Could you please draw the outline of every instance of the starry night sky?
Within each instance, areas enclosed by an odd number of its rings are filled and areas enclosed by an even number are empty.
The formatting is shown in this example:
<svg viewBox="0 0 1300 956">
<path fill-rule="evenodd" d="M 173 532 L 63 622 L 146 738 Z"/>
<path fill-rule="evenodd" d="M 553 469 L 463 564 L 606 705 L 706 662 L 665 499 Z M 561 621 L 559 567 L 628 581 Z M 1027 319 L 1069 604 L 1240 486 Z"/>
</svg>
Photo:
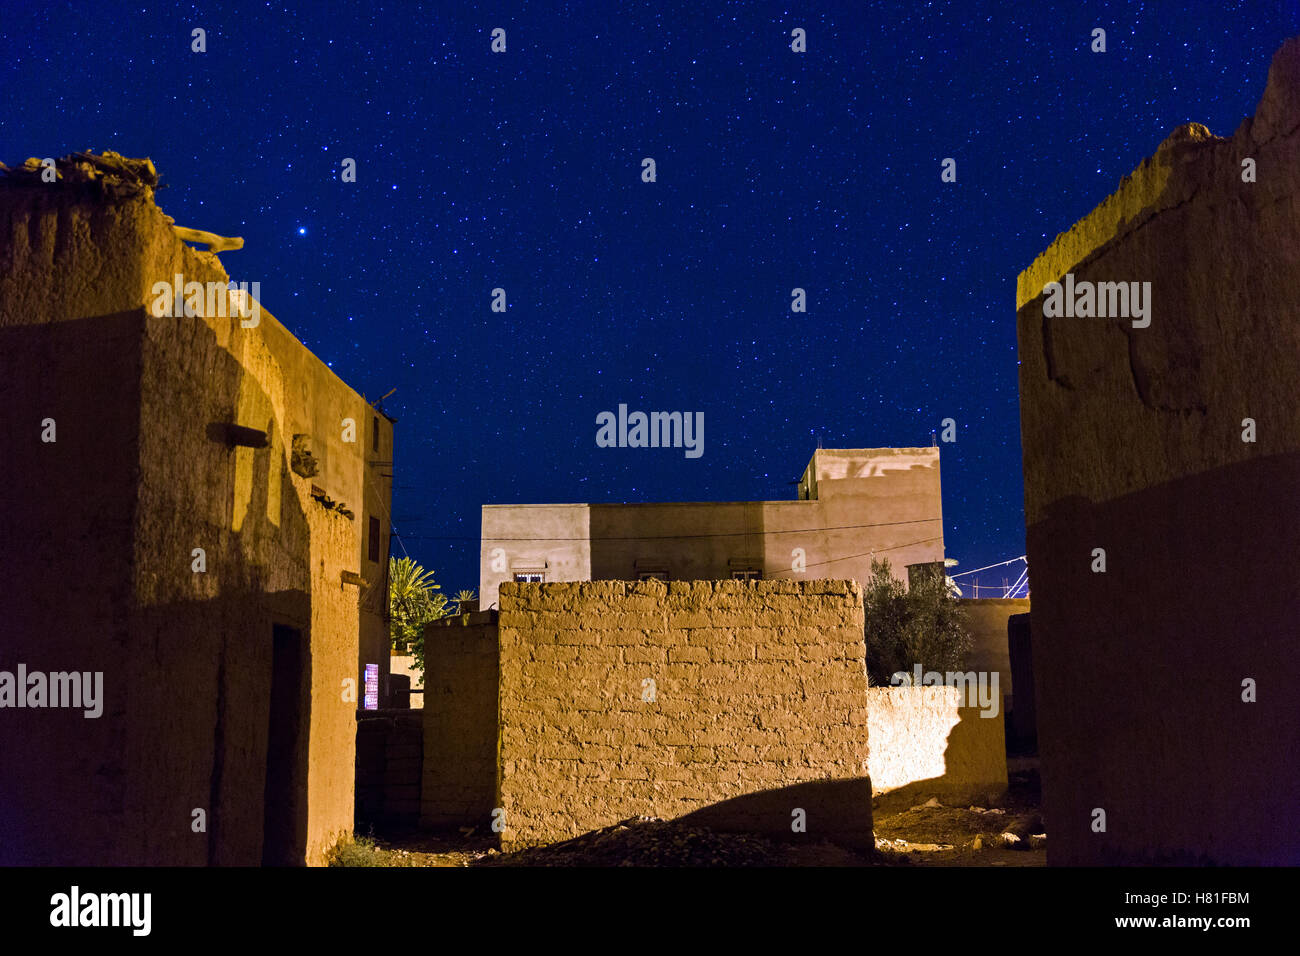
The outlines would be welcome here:
<svg viewBox="0 0 1300 956">
<path fill-rule="evenodd" d="M 395 548 L 435 570 L 446 592 L 476 587 L 481 503 L 787 499 L 815 447 L 927 446 L 944 417 L 958 422 L 958 442 L 941 446 L 946 551 L 966 570 L 1024 553 L 1015 324 L 1015 277 L 1051 240 L 1098 204 L 1176 125 L 1195 120 L 1226 136 L 1257 106 L 1273 51 L 1300 28 L 1296 2 L 1002 3 L 496 3 L 34 3 L 0 0 L 0 158 L 9 164 L 91 148 L 152 157 L 164 179 L 157 202 L 182 225 L 246 238 L 245 249 L 221 255 L 234 281 L 260 281 L 264 305 L 350 385 L 396 416 Z M 596 414 L 622 403 L 631 409 L 705 412 L 705 451 L 596 448 Z M 808 290 L 807 314 L 790 313 L 791 288 Z M 792 28 L 808 30 L 808 53 L 790 52 Z M 1106 29 L 1108 53 L 1089 52 L 1092 28 Z M 940 182 L 942 158 L 957 159 L 957 183 Z M 358 160 L 357 183 L 339 181 L 344 157 Z M 490 52 L 492 28 L 507 30 L 507 53 Z M 490 311 L 492 288 L 506 289 L 508 312 Z M 190 52 L 193 28 L 207 30 L 207 53 Z M 658 182 L 641 182 L 642 158 L 656 159 Z"/>
</svg>

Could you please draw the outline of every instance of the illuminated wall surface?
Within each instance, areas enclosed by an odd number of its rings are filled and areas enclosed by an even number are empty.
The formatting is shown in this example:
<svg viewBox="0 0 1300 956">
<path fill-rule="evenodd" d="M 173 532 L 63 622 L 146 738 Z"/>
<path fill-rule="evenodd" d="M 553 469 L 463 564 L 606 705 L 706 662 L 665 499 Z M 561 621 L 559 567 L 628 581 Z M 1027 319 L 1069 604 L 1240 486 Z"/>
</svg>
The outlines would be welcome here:
<svg viewBox="0 0 1300 956">
<path fill-rule="evenodd" d="M 639 816 L 684 817 L 710 827 L 785 836 L 797 831 L 846 845 L 873 847 L 870 780 L 867 775 L 867 693 L 861 588 L 852 581 L 611 582 L 503 585 L 500 621 L 498 800 L 504 815 L 503 845 L 554 841 Z M 432 717 L 426 703 L 426 735 Z"/>
<path fill-rule="evenodd" d="M 183 245 L 151 196 L 151 168 L 115 160 L 117 173 L 93 176 L 62 163 L 56 185 L 10 175 L 0 186 L 0 374 L 7 408 L 1 421 L 0 548 L 9 584 L 0 670 L 102 673 L 102 716 L 53 707 L 4 710 L 0 726 L 0 864 L 239 864 L 320 862 L 323 849 L 352 825 L 355 724 L 363 665 L 378 664 L 381 687 L 387 675 L 382 561 L 368 561 L 365 532 L 373 515 L 381 520 L 387 559 L 388 470 L 372 463 L 392 458 L 392 427 L 263 309 L 256 327 L 243 328 L 239 318 L 154 316 L 154 284 L 177 275 L 205 284 L 229 279 L 215 255 Z"/>
<path fill-rule="evenodd" d="M 1002 703 L 984 709 L 974 706 L 975 694 L 959 686 L 918 686 L 914 687 L 871 687 L 868 691 L 869 738 L 871 743 L 869 769 L 874 794 L 894 793 L 912 806 L 936 796 L 948 804 L 995 802 L 988 797 L 1001 795 L 1007 788 L 1007 766 Z"/>
<path fill-rule="evenodd" d="M 1277 52 L 1258 111 L 1227 138 L 1192 123 L 1177 130 L 1095 210 L 1058 239 L 1019 276 L 1018 324 L 1028 552 L 1033 584 L 1032 636 L 1049 863 L 1300 863 L 1300 831 L 1293 822 L 1300 797 L 1300 665 L 1295 640 L 1300 598 L 1300 420 L 1296 414 L 1300 323 L 1300 40 L 1290 40 Z M 1078 282 L 1151 282 L 1150 322 L 1045 315 L 1044 286 L 1068 274 Z"/>
</svg>

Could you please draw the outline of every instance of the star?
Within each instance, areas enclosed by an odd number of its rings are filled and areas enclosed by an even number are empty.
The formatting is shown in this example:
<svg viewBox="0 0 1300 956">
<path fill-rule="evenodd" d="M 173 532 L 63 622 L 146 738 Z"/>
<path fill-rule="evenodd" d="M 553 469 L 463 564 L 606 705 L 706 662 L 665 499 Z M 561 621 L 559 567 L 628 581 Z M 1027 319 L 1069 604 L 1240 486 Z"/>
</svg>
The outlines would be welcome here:
<svg viewBox="0 0 1300 956">
<path fill-rule="evenodd" d="M 794 54 L 770 20 L 739 3 L 712 15 L 683 0 L 613 6 L 664 9 L 652 29 L 637 15 L 602 19 L 579 57 L 550 58 L 571 43 L 572 17 L 534 17 L 506 54 L 484 53 L 478 14 L 450 4 L 433 57 L 411 57 L 422 24 L 363 14 L 291 22 L 268 15 L 242 27 L 236 43 L 254 81 L 197 94 L 200 61 L 185 44 L 150 42 L 148 82 L 128 82 L 107 49 L 132 49 L 151 21 L 141 12 L 88 32 L 41 4 L 0 65 L 11 86 L 41 75 L 57 110 L 23 99 L 6 116 L 7 163 L 69 137 L 151 158 L 170 185 L 157 202 L 178 221 L 247 238 L 229 263 L 262 280 L 270 310 L 352 389 L 374 395 L 401 386 L 388 407 L 397 417 L 397 494 L 418 515 L 405 545 L 452 590 L 478 586 L 477 529 L 452 545 L 440 537 L 478 527 L 481 505 L 494 502 L 762 500 L 790 497 L 776 474 L 803 469 L 819 435 L 842 447 L 925 445 L 945 417 L 973 430 L 943 456 L 945 549 L 973 568 L 1024 553 L 1015 315 L 1006 303 L 1020 271 L 1150 155 L 1169 130 L 1191 119 L 1228 134 L 1254 109 L 1284 29 L 1270 17 L 1237 15 L 1227 31 L 1220 8 L 1244 9 L 1239 0 L 1189 0 L 1176 23 L 1094 58 L 1084 28 L 1062 24 L 1051 8 L 993 0 L 994 14 L 956 26 L 931 17 L 822 4 L 808 54 Z M 700 462 L 595 447 L 593 415 L 620 403 L 704 412 L 720 441 Z M 278 226 L 299 212 L 328 228 L 322 241 L 287 253 Z M 164 134 L 194 124 L 227 133 L 211 140 Z M 53 51 L 85 66 L 83 75 L 49 68 Z M 942 184 L 937 159 L 957 157 L 959 180 Z M 639 183 L 642 157 L 658 160 L 658 185 Z M 790 312 L 792 288 L 807 290 L 808 313 Z M 507 290 L 508 312 L 490 311 L 495 286 Z M 356 182 L 342 180 L 344 159 L 356 160 Z M 699 33 L 719 41 L 701 58 Z"/>
</svg>

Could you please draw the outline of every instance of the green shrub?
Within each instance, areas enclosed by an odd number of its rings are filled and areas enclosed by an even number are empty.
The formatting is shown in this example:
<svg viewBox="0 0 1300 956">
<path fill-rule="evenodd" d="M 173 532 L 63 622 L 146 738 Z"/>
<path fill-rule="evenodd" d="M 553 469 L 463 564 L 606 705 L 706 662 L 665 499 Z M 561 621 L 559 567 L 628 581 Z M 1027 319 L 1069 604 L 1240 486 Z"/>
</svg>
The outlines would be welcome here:
<svg viewBox="0 0 1300 956">
<path fill-rule="evenodd" d="M 864 589 L 866 661 L 870 684 L 889 687 L 893 673 L 901 671 L 912 673 L 915 665 L 920 664 L 923 672 L 931 670 L 941 672 L 962 670 L 972 642 L 965 623 L 965 615 L 941 567 L 915 575 L 909 588 L 893 577 L 888 561 L 872 559 L 870 578 Z"/>
<path fill-rule="evenodd" d="M 326 853 L 326 866 L 335 867 L 408 867 L 413 865 L 409 855 L 379 848 L 371 837 L 344 835 Z"/>
</svg>

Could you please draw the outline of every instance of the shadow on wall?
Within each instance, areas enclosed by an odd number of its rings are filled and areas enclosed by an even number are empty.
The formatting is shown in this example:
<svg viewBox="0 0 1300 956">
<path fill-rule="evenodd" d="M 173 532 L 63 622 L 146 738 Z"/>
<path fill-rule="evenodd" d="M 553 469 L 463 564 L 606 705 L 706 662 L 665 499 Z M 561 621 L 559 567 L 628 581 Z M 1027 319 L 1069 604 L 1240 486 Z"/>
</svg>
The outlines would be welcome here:
<svg viewBox="0 0 1300 956">
<path fill-rule="evenodd" d="M 210 440 L 208 424 L 233 421 L 242 390 L 260 389 L 201 321 L 148 330 L 144 310 L 0 329 L 0 395 L 7 409 L 0 427 L 0 555 L 12 597 L 0 653 L 0 670 L 101 672 L 103 716 L 88 719 L 77 709 L 6 709 L 0 724 L 0 865 L 255 865 L 263 860 L 263 827 L 271 833 L 268 862 L 302 862 L 306 843 L 311 611 L 308 525 L 277 440 L 266 448 L 237 450 L 254 456 L 248 510 L 240 531 L 232 531 L 236 450 Z M 193 571 L 191 550 L 205 548 L 207 573 Z M 41 442 L 45 419 L 55 421 L 56 442 Z M 273 433 L 274 420 L 254 423 Z"/>
<path fill-rule="evenodd" d="M 1293 504 L 1300 495 L 1300 455 L 1291 453 L 1228 465 L 1098 504 L 1076 496 L 1060 500 L 1028 531 L 1029 555 L 1037 576 L 1033 615 L 1033 658 L 1044 809 L 1055 824 L 1048 862 L 1068 865 L 1137 863 L 1271 865 L 1300 863 L 1300 831 L 1293 823 L 1300 800 L 1300 721 L 1300 695 L 1294 622 L 1300 617 L 1300 516 Z M 1092 572 L 1092 549 L 1106 542 L 1106 573 Z M 1108 815 L 1106 833 L 1092 830 L 1098 807 Z M 1243 700 L 1245 681 L 1254 682 L 1257 703 Z"/>
<path fill-rule="evenodd" d="M 309 598 L 304 592 L 286 591 L 149 607 L 132 614 L 131 634 L 137 651 L 124 666 L 129 707 L 116 713 L 128 746 L 126 760 L 113 762 L 120 784 L 140 794 L 137 820 L 124 819 L 124 825 L 147 833 L 131 852 L 143 852 L 155 866 L 172 859 L 199 865 L 303 865 L 307 848 L 309 698 L 312 676 L 308 629 L 298 622 L 310 621 Z M 207 833 L 193 832 L 192 810 L 203 809 Z M 210 641 L 190 638 L 202 630 L 214 635 Z M 122 680 L 105 673 L 105 688 Z"/>
<path fill-rule="evenodd" d="M 888 773 L 880 772 L 874 803 L 875 809 L 893 811 L 921 804 L 934 797 L 943 802 L 988 805 L 996 802 L 1007 790 L 1004 719 L 1001 709 L 995 717 L 982 717 L 979 707 L 956 707 L 957 717 L 948 730 L 942 756 L 927 758 L 925 751 L 930 744 L 924 732 L 917 733 L 915 723 L 905 718 L 899 732 L 883 740 L 878 733 L 871 734 L 872 770 L 887 759 Z M 909 773 L 933 775 L 908 780 Z M 891 748 L 888 757 L 880 753 L 882 746 Z M 943 768 L 942 773 L 932 773 L 937 764 Z"/>
</svg>

